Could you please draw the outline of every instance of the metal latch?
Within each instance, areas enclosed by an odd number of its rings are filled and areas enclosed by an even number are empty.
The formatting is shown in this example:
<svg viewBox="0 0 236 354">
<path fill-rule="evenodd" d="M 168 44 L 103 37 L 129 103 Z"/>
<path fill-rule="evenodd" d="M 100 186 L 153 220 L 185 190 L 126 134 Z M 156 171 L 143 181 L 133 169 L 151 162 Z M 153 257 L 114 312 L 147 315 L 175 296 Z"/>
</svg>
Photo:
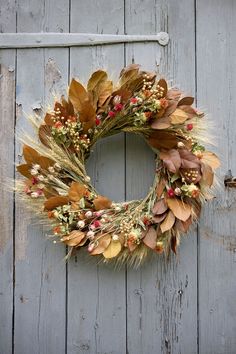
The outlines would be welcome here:
<svg viewBox="0 0 236 354">
<path fill-rule="evenodd" d="M 236 187 L 236 177 L 233 177 L 231 170 L 229 170 L 225 177 L 224 181 L 224 185 L 227 187 L 233 188 L 231 187 Z"/>
</svg>

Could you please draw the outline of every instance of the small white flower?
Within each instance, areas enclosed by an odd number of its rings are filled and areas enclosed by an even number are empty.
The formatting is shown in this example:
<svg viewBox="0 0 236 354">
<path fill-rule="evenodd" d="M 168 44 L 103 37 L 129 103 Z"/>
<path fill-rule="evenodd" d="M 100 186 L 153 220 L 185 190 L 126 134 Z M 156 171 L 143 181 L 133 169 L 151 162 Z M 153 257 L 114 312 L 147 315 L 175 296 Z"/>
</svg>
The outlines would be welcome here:
<svg viewBox="0 0 236 354">
<path fill-rule="evenodd" d="M 45 187 L 44 184 L 40 183 L 39 185 L 38 183 L 38 188 L 41 189 L 43 189 Z"/>
<path fill-rule="evenodd" d="M 103 224 L 104 222 L 105 224 L 106 220 L 105 218 L 101 218 L 100 222 L 101 221 Z"/>
<path fill-rule="evenodd" d="M 88 218 L 92 217 L 93 213 L 91 211 L 88 211 L 85 213 L 85 217 Z"/>
<path fill-rule="evenodd" d="M 118 241 L 119 240 L 119 236 L 115 234 L 112 236 L 112 240 L 114 241 Z"/>
<path fill-rule="evenodd" d="M 83 228 L 85 226 L 85 222 L 83 220 L 79 220 L 81 221 L 78 221 L 77 225 L 79 228 Z"/>
<path fill-rule="evenodd" d="M 38 198 L 39 196 L 37 192 L 32 192 L 31 195 L 32 198 Z"/>
<path fill-rule="evenodd" d="M 38 170 L 34 169 L 31 169 L 30 172 L 32 176 L 36 176 L 38 174 Z"/>
<path fill-rule="evenodd" d="M 42 182 L 45 181 L 45 177 L 43 175 L 39 175 L 38 178 L 38 180 Z"/>
<path fill-rule="evenodd" d="M 50 167 L 49 165 L 48 170 L 50 173 L 54 173 L 55 171 L 55 170 L 51 165 Z"/>
<path fill-rule="evenodd" d="M 87 232 L 87 237 L 92 240 L 93 239 L 94 239 L 95 232 L 94 234 L 94 232 L 90 230 L 90 231 Z"/>
<path fill-rule="evenodd" d="M 179 147 L 177 148 L 181 148 L 185 147 L 184 143 L 182 142 L 178 142 L 177 146 Z"/>
<path fill-rule="evenodd" d="M 33 169 L 38 170 L 40 169 L 40 165 L 38 164 L 34 164 L 33 167 Z"/>
<path fill-rule="evenodd" d="M 116 211 L 121 211 L 121 207 L 117 206 L 115 208 Z"/>
<path fill-rule="evenodd" d="M 61 170 L 61 167 L 59 163 L 55 163 L 54 166 L 55 169 L 57 170 Z"/>
</svg>

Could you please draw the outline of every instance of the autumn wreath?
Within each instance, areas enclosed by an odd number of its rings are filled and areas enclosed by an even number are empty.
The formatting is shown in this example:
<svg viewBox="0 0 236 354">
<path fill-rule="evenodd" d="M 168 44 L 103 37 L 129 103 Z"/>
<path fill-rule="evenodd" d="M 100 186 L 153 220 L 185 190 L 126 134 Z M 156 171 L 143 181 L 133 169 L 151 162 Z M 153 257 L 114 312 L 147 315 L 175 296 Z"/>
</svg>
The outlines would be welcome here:
<svg viewBox="0 0 236 354">
<path fill-rule="evenodd" d="M 204 114 L 192 107 L 194 99 L 190 97 L 184 97 L 178 89 L 168 87 L 164 79 L 156 80 L 156 74 L 140 71 L 139 65 L 133 64 L 123 69 L 120 74 L 118 85 L 115 87 L 105 71 L 99 70 L 93 73 L 88 82 L 87 89 L 74 79 L 70 82 L 68 98 L 62 97 L 54 102 L 54 107 L 45 112 L 44 122 L 40 125 L 37 119 L 31 117 L 39 136 L 39 142 L 27 135 L 23 138 L 24 143 L 23 152 L 25 163 L 16 168 L 27 179 L 17 181 L 17 189 L 30 206 L 34 207 L 52 226 L 52 236 L 55 243 L 61 242 L 69 246 L 70 252 L 85 247 L 91 256 L 102 255 L 105 260 L 113 258 L 119 261 L 142 262 L 150 249 L 157 253 L 176 251 L 182 233 L 186 233 L 192 223 L 199 218 L 202 203 L 210 198 L 215 169 L 219 166 L 219 160 L 215 154 L 204 149 L 203 144 L 208 134 Z M 147 196 L 142 200 L 127 201 L 120 203 L 116 203 L 101 195 L 94 188 L 86 172 L 85 163 L 92 148 L 99 139 L 116 134 L 122 132 L 138 133 L 145 139 L 156 154 L 156 168 L 154 181 Z"/>
</svg>

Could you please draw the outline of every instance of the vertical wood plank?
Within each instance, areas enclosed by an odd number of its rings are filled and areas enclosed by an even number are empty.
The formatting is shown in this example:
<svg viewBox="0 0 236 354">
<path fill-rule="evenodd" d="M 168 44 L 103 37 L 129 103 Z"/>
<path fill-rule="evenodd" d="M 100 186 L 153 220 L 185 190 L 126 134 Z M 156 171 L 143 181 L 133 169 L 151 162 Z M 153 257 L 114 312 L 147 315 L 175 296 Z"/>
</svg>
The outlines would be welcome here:
<svg viewBox="0 0 236 354">
<path fill-rule="evenodd" d="M 87 262 L 81 251 L 75 260 L 69 260 L 68 269 L 68 353 L 126 353 L 126 346 L 125 273 L 124 271 L 116 272 L 110 267 L 94 264 L 91 260 Z M 107 139 L 98 143 L 88 164 L 88 170 L 99 193 L 107 195 L 114 200 L 124 200 L 124 139 L 122 134 L 111 139 Z M 123 0 L 117 0 L 110 2 L 104 0 L 100 1 L 71 1 L 71 32 L 106 33 L 124 33 L 124 15 Z M 80 80 L 86 81 L 91 72 L 102 67 L 112 74 L 120 70 L 124 63 L 124 48 L 122 44 L 113 46 L 102 46 L 71 49 L 71 76 L 78 76 Z"/>
<path fill-rule="evenodd" d="M 66 299 L 66 268 L 63 259 L 66 250 L 62 247 L 53 245 L 45 236 L 43 229 L 37 225 L 37 220 L 33 220 L 19 202 L 17 202 L 16 214 L 15 285 L 15 353 L 20 354 L 45 353 L 65 353 Z M 24 113 L 42 113 L 41 108 L 45 102 L 48 103 L 46 99 L 48 93 L 64 85 L 66 88 L 68 77 L 68 49 L 30 49 L 17 51 L 17 130 L 25 129 L 29 132 L 29 125 L 24 117 Z M 59 0 L 55 4 L 49 1 L 44 2 L 19 0 L 18 6 L 17 25 L 18 32 L 37 32 L 42 30 L 55 32 L 68 31 L 69 19 L 69 3 Z M 18 143 L 16 149 L 18 164 L 21 159 L 21 147 Z M 61 75 L 57 70 L 56 62 L 61 71 Z"/>
<path fill-rule="evenodd" d="M 197 353 L 197 245 L 196 230 L 188 238 L 183 240 L 177 257 L 172 256 L 171 260 L 166 262 L 162 257 L 155 256 L 137 271 L 128 270 L 127 289 L 127 316 L 128 350 L 129 354 L 146 353 Z M 170 36 L 170 42 L 167 47 L 161 48 L 154 44 L 147 44 L 127 45 L 126 57 L 128 63 L 132 60 L 143 65 L 147 69 L 157 69 L 174 84 L 179 85 L 189 93 L 194 95 L 195 87 L 195 62 L 194 1 L 157 1 L 151 0 L 143 2 L 126 0 L 126 30 L 128 34 L 141 33 L 155 33 L 159 31 L 167 31 Z M 126 168 L 127 199 L 143 196 L 144 190 L 147 191 L 154 173 L 154 164 L 151 150 L 135 138 L 127 136 Z"/>
<path fill-rule="evenodd" d="M 13 259 L 14 255 L 13 248 L 13 240 L 14 224 L 13 220 L 14 210 L 14 206 L 13 195 L 7 190 L 8 180 L 13 180 L 14 176 L 14 135 L 15 113 L 15 50 L 0 50 L 0 187 L 0 223 L 1 227 L 0 236 L 0 327 L 0 353 L 10 354 L 12 351 L 12 337 L 13 297 L 13 280 L 14 276 L 13 269 Z M 0 14 L 0 32 L 16 32 L 16 13 L 14 1 L 1 1 L 0 5 L 1 9 Z"/>
<path fill-rule="evenodd" d="M 223 188 L 217 192 L 217 200 L 205 208 L 204 218 L 200 225 L 199 270 L 199 353 L 204 354 L 236 353 L 236 324 L 235 320 L 236 312 L 235 304 L 236 284 L 235 274 L 236 264 L 235 250 L 236 251 L 235 230 L 236 224 L 235 209 L 236 194 L 234 188 L 227 190 Z M 236 161 L 235 157 L 236 137 L 235 128 L 236 100 L 235 96 L 236 86 L 235 60 L 236 56 L 236 25 L 235 21 L 236 11 L 236 2 L 231 0 L 225 2 L 206 0 L 208 1 L 197 0 L 197 82 L 198 102 L 203 107 L 207 107 L 215 127 L 214 133 L 218 144 L 217 150 L 222 158 L 222 164 L 219 174 L 221 185 L 225 175 L 229 169 L 236 175 Z"/>
</svg>

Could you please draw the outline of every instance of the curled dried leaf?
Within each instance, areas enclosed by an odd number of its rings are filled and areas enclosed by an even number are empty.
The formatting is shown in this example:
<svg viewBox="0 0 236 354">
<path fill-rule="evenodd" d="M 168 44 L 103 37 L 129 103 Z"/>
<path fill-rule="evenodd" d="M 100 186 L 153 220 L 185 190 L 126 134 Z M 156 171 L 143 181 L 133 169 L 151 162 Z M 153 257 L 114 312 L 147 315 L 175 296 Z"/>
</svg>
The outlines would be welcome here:
<svg viewBox="0 0 236 354">
<path fill-rule="evenodd" d="M 178 108 L 170 115 L 170 118 L 171 124 L 175 125 L 177 124 L 181 124 L 185 122 L 188 118 L 188 117 L 187 113 L 182 110 Z"/>
<path fill-rule="evenodd" d="M 201 153 L 203 154 L 202 155 L 201 160 L 205 165 L 205 163 L 207 164 L 214 170 L 220 167 L 220 161 L 218 157 L 213 153 L 209 151 L 205 151 Z"/>
<path fill-rule="evenodd" d="M 92 255 L 97 255 L 101 254 L 106 250 L 109 245 L 111 241 L 111 235 L 109 234 L 105 234 L 107 235 L 99 235 L 95 240 L 95 245 L 94 249 L 89 253 Z"/>
<path fill-rule="evenodd" d="M 154 129 L 162 130 L 163 129 L 167 129 L 171 126 L 170 119 L 170 118 L 166 116 L 167 117 L 159 118 L 155 119 L 151 125 L 151 128 Z"/>
<path fill-rule="evenodd" d="M 120 252 L 122 248 L 121 243 L 118 241 L 114 241 L 112 239 L 110 243 L 103 253 L 103 255 L 106 259 L 110 259 L 116 257 Z"/>
<path fill-rule="evenodd" d="M 81 242 L 85 237 L 85 233 L 81 231 L 77 230 L 73 230 L 69 235 L 67 235 L 62 238 L 62 242 L 69 246 L 74 247 L 78 246 L 82 243 Z"/>
<path fill-rule="evenodd" d="M 186 96 L 179 100 L 178 105 L 178 106 L 185 105 L 191 106 L 194 102 L 194 97 Z"/>
<path fill-rule="evenodd" d="M 167 204 L 169 208 L 173 213 L 176 218 L 182 220 L 182 221 L 186 221 L 191 215 L 191 206 L 188 204 L 176 198 L 167 198 Z"/>
<path fill-rule="evenodd" d="M 36 150 L 31 147 L 27 145 L 24 145 L 23 148 L 23 154 L 24 158 L 28 165 L 29 164 L 38 164 L 39 162 L 40 155 L 39 154 Z"/>
<path fill-rule="evenodd" d="M 22 175 L 25 177 L 30 179 L 31 178 L 32 178 L 30 171 L 29 173 L 31 166 L 30 164 L 21 164 L 23 165 L 18 165 L 17 167 L 17 171 Z"/>
<path fill-rule="evenodd" d="M 157 84 L 157 85 L 163 88 L 162 94 L 163 93 L 162 97 L 165 97 L 167 93 L 168 89 L 168 86 L 166 80 L 162 78 L 163 79 L 160 79 Z"/>
<path fill-rule="evenodd" d="M 92 74 L 88 82 L 87 86 L 87 90 L 90 91 L 97 90 L 100 83 L 107 80 L 107 73 L 105 71 L 101 70 L 98 70 Z"/>
<path fill-rule="evenodd" d="M 69 198 L 66 196 L 53 196 L 55 197 L 50 197 L 49 199 L 45 201 L 44 206 L 44 210 L 50 211 L 51 210 L 55 209 L 55 208 L 60 206 L 67 205 L 69 202 Z"/>
<path fill-rule="evenodd" d="M 175 222 L 175 217 L 172 211 L 170 210 L 167 214 L 165 219 L 164 220 L 160 225 L 160 228 L 162 232 L 163 233 L 171 229 L 173 226 Z"/>
<path fill-rule="evenodd" d="M 69 88 L 69 99 L 73 105 L 75 109 L 79 112 L 82 110 L 86 103 L 90 102 L 89 101 L 88 95 L 84 87 L 84 86 L 74 79 L 72 79 Z"/>
<path fill-rule="evenodd" d="M 201 166 L 202 177 L 202 181 L 210 187 L 212 186 L 214 179 L 214 174 L 212 168 L 208 164 L 204 163 L 202 163 Z"/>
<path fill-rule="evenodd" d="M 143 243 L 147 246 L 152 249 L 155 249 L 156 248 L 157 238 L 157 231 L 152 227 L 150 227 L 145 236 L 143 239 Z"/>
<path fill-rule="evenodd" d="M 162 199 L 161 199 L 155 203 L 152 211 L 154 215 L 160 215 L 164 213 L 168 208 L 168 207 L 164 198 Z"/>
<path fill-rule="evenodd" d="M 174 149 L 171 149 L 167 151 L 161 151 L 159 156 L 161 160 L 162 160 L 164 165 L 170 172 L 174 173 L 178 173 L 179 169 L 181 165 L 181 158 L 178 150 Z"/>
<path fill-rule="evenodd" d="M 104 196 L 99 195 L 97 198 L 95 198 L 93 202 L 95 209 L 96 210 L 98 211 L 99 210 L 109 209 L 111 207 L 112 201 L 108 198 Z"/>
<path fill-rule="evenodd" d="M 69 190 L 68 195 L 70 201 L 77 202 L 83 197 L 87 194 L 87 189 L 82 183 L 76 182 L 72 182 Z"/>
</svg>

